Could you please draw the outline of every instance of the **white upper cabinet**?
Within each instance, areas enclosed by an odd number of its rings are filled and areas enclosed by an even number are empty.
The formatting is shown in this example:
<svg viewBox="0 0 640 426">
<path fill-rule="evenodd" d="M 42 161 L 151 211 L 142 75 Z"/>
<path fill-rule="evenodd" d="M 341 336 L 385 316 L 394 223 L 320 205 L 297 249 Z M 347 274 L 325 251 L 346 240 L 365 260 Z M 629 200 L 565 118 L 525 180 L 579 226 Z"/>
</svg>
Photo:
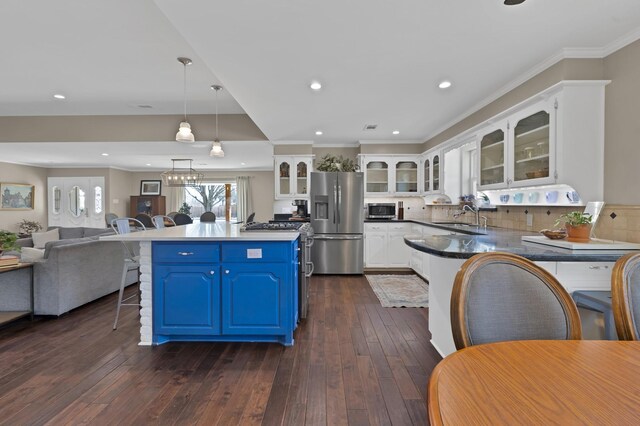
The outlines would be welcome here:
<svg viewBox="0 0 640 426">
<path fill-rule="evenodd" d="M 309 198 L 310 174 L 312 170 L 313 156 L 309 155 L 293 156 L 274 156 L 275 162 L 274 174 L 275 176 L 275 199 L 305 198 Z"/>
<path fill-rule="evenodd" d="M 365 179 L 365 196 L 386 195 L 418 195 L 421 191 L 421 184 L 420 180 L 421 172 L 421 164 L 419 156 L 395 156 L 391 155 L 383 156 L 378 156 L 362 155 L 360 158 L 361 169 L 364 173 Z"/>
<path fill-rule="evenodd" d="M 439 149 L 425 153 L 423 156 L 421 171 L 422 181 L 422 193 L 425 194 L 443 193 L 442 178 L 442 151 Z"/>
<path fill-rule="evenodd" d="M 480 125 L 472 132 L 476 134 L 479 150 L 477 165 L 479 180 L 478 190 L 483 190 L 530 187 L 552 184 L 564 184 L 576 189 L 583 201 L 602 200 L 604 187 L 603 155 L 604 145 L 604 87 L 608 81 L 563 81 Z"/>
<path fill-rule="evenodd" d="M 478 133 L 480 152 L 479 176 L 480 175 L 479 189 L 484 190 L 555 183 L 555 133 L 551 131 L 555 128 L 555 98 L 544 100 L 514 113 L 510 116 L 481 128 Z"/>
</svg>

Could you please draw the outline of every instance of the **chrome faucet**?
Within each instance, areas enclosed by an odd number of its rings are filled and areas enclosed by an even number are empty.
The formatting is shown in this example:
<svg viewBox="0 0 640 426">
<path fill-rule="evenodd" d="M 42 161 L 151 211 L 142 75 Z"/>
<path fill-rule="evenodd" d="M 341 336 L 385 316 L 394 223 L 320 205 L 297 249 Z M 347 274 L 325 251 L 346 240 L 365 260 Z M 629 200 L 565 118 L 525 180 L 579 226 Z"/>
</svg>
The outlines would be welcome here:
<svg viewBox="0 0 640 426">
<path fill-rule="evenodd" d="M 464 204 L 462 210 L 463 214 L 467 211 L 471 212 L 475 214 L 475 226 L 480 226 L 480 215 L 479 208 L 475 207 L 475 208 L 467 204 Z"/>
</svg>

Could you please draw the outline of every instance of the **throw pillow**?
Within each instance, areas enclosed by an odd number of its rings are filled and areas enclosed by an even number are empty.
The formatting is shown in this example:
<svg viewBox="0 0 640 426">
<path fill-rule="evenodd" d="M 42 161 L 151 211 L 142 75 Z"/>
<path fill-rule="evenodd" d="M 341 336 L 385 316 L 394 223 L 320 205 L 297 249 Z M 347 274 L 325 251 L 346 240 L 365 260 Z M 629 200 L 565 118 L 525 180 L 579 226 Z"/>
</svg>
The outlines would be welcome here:
<svg viewBox="0 0 640 426">
<path fill-rule="evenodd" d="M 39 261 L 43 259 L 45 250 L 44 249 L 40 249 L 29 247 L 23 247 L 21 251 L 21 261 L 30 263 Z"/>
<path fill-rule="evenodd" d="M 34 248 L 44 249 L 47 242 L 51 241 L 55 241 L 59 240 L 59 232 L 58 227 L 49 231 L 38 233 L 32 233 L 31 237 L 32 236 Z"/>
</svg>

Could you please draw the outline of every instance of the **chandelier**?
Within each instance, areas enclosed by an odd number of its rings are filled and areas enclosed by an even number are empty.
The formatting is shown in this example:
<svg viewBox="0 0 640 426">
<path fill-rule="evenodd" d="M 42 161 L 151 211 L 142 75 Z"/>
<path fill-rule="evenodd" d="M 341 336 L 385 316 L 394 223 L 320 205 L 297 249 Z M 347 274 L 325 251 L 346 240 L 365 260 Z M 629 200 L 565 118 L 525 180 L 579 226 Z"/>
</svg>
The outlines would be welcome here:
<svg viewBox="0 0 640 426">
<path fill-rule="evenodd" d="M 183 187 L 200 186 L 205 175 L 192 168 L 192 159 L 172 159 L 172 169 L 164 172 L 161 175 L 162 180 L 164 185 L 168 187 Z M 176 162 L 182 162 L 183 167 L 177 167 Z M 189 167 L 184 163 L 188 162 L 188 166 Z"/>
</svg>

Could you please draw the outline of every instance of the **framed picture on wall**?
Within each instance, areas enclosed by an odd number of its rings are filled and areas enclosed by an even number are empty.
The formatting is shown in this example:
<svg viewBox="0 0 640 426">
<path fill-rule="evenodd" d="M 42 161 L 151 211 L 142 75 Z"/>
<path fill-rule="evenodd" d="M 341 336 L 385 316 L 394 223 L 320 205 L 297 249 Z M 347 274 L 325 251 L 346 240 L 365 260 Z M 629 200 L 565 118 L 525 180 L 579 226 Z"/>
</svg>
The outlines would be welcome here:
<svg viewBox="0 0 640 426">
<path fill-rule="evenodd" d="M 1 200 L 0 209 L 5 210 L 30 210 L 34 209 L 34 203 L 35 187 L 34 185 L 14 183 L 8 183 L 0 182 L 0 190 Z"/>
<path fill-rule="evenodd" d="M 161 195 L 161 180 L 141 180 L 140 189 L 140 195 Z"/>
</svg>

